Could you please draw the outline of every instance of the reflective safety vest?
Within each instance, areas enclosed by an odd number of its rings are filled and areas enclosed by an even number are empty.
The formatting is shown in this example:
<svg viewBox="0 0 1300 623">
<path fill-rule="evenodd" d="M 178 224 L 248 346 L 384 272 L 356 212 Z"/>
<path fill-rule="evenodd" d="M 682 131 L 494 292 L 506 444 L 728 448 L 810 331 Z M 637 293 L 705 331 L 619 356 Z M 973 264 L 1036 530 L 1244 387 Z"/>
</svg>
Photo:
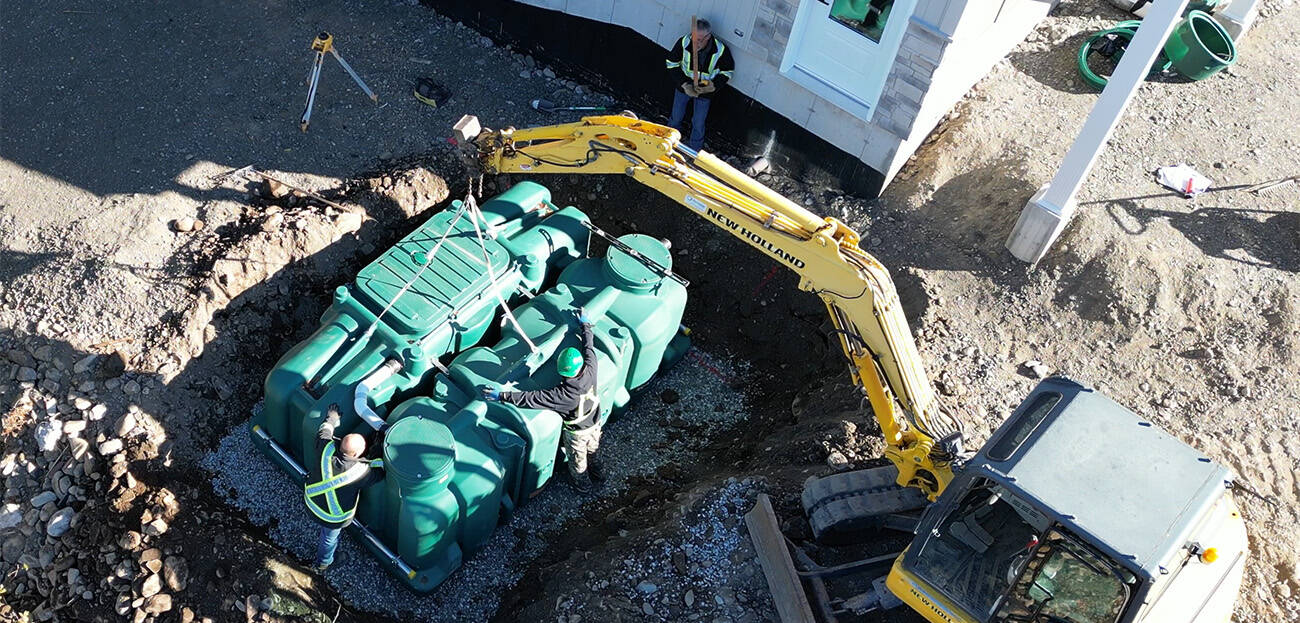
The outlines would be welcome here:
<svg viewBox="0 0 1300 623">
<path fill-rule="evenodd" d="M 712 40 L 716 49 L 709 59 L 707 65 L 702 64 L 698 68 L 701 78 L 713 80 L 720 74 L 731 80 L 734 71 L 718 71 L 717 65 L 725 50 L 725 45 L 715 36 Z M 682 53 L 682 58 L 680 62 L 666 61 L 666 68 L 680 68 L 687 78 L 692 78 L 692 46 L 691 35 L 688 34 L 681 39 Z"/>
<path fill-rule="evenodd" d="M 597 423 L 599 419 L 599 400 L 596 391 L 596 386 L 594 385 L 584 393 L 580 395 L 578 405 L 574 413 L 574 418 L 571 422 L 579 422 L 590 417 L 591 421 L 588 427 Z M 571 428 L 569 422 L 565 422 L 564 425 Z M 577 430 L 585 430 L 585 428 Z"/>
<path fill-rule="evenodd" d="M 321 481 L 305 485 L 304 493 L 307 507 L 317 518 L 329 523 L 342 523 L 351 519 L 355 514 L 359 495 L 354 501 L 350 509 L 342 509 L 336 490 L 364 479 L 372 467 L 382 467 L 382 461 L 378 459 L 369 462 L 360 461 L 339 474 L 335 475 L 332 468 L 332 461 L 335 451 L 334 441 L 329 441 L 321 453 L 320 464 Z"/>
</svg>

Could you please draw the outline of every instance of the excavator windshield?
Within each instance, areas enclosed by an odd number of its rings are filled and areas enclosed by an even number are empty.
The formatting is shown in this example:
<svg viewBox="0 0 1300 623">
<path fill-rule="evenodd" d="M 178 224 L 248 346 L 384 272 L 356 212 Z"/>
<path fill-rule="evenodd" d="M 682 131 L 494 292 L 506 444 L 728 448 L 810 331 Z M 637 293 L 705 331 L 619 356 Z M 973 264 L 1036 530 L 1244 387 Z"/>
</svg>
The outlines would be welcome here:
<svg viewBox="0 0 1300 623">
<path fill-rule="evenodd" d="M 999 612 L 999 619 L 1010 621 L 1030 621 L 1048 623 L 1113 623 L 1120 617 L 1129 601 L 1132 576 L 1061 532 L 1052 529 L 1035 553 Z"/>
<path fill-rule="evenodd" d="M 928 584 L 937 588 L 967 611 L 985 620 L 994 612 L 1029 558 L 1047 521 L 1006 490 L 987 479 L 978 479 L 956 506 L 908 552 L 904 565 Z"/>
</svg>

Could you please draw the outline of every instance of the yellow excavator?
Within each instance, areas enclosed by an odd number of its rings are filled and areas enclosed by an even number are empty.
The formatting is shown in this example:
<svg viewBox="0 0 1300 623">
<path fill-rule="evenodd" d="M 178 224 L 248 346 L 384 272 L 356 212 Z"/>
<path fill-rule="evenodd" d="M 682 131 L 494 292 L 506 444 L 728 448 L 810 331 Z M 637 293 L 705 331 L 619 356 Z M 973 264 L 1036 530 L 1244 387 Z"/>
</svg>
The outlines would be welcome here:
<svg viewBox="0 0 1300 623">
<path fill-rule="evenodd" d="M 1244 524 L 1230 492 L 1234 481 L 1230 471 L 1087 386 L 1059 376 L 1044 380 L 975 453 L 964 451 L 961 421 L 939 406 L 887 269 L 861 248 L 859 234 L 837 219 L 818 216 L 704 151 L 684 147 L 677 130 L 626 115 L 591 116 L 572 123 L 524 129 L 489 130 L 468 114 L 455 125 L 456 136 L 484 173 L 626 175 L 668 197 L 800 275 L 799 288 L 821 297 L 847 360 L 852 380 L 868 403 L 885 439 L 888 466 L 809 478 L 801 496 L 814 536 L 830 541 L 877 529 L 904 530 L 915 535 L 904 552 L 828 567 L 820 566 L 781 534 L 766 496 L 746 519 L 782 622 L 830 621 L 905 604 L 934 623 L 1009 621 L 1056 623 L 1218 622 L 1230 619 L 1248 553 Z M 826 587 L 863 574 L 869 576 L 863 590 L 845 598 L 832 598 Z"/>
</svg>

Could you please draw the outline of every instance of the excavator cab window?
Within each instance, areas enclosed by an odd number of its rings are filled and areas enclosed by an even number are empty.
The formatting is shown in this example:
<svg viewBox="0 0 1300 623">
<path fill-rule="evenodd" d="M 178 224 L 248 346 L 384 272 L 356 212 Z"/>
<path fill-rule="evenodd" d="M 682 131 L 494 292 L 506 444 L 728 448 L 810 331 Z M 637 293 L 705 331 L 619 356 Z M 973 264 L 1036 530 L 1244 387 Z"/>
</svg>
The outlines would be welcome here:
<svg viewBox="0 0 1300 623">
<path fill-rule="evenodd" d="M 1133 576 L 1063 532 L 1055 529 L 1049 531 L 1043 542 L 1033 553 L 1026 567 L 999 612 L 998 620 L 1040 623 L 1114 623 L 1124 611 L 1132 592 Z"/>
<path fill-rule="evenodd" d="M 967 611 L 988 617 L 992 615 L 1028 561 L 1042 531 L 1050 522 L 1028 504 L 994 482 L 981 478 L 975 480 L 955 508 L 924 536 L 914 554 L 904 561 L 905 567 L 961 605 Z"/>
</svg>

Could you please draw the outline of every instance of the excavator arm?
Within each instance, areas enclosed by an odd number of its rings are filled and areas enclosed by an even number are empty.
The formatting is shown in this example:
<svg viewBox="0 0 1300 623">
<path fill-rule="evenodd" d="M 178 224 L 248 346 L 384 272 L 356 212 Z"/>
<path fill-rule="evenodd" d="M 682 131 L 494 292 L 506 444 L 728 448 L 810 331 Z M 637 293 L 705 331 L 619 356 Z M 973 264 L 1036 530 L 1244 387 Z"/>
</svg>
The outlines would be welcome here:
<svg viewBox="0 0 1300 623">
<path fill-rule="evenodd" d="M 898 467 L 898 485 L 916 487 L 933 501 L 953 478 L 953 461 L 960 451 L 961 429 L 957 419 L 942 411 L 926 374 L 888 271 L 873 257 L 859 248 L 859 234 L 837 219 L 818 216 L 706 152 L 696 152 L 681 145 L 678 130 L 626 116 L 592 116 L 573 123 L 525 129 L 490 130 L 479 127 L 477 119 L 467 115 L 456 126 L 459 137 L 470 146 L 484 172 L 543 174 L 625 174 L 675 201 L 800 275 L 799 287 L 820 297 L 827 308 L 836 336 L 848 360 L 852 379 L 868 400 L 887 443 L 886 456 Z"/>
</svg>

